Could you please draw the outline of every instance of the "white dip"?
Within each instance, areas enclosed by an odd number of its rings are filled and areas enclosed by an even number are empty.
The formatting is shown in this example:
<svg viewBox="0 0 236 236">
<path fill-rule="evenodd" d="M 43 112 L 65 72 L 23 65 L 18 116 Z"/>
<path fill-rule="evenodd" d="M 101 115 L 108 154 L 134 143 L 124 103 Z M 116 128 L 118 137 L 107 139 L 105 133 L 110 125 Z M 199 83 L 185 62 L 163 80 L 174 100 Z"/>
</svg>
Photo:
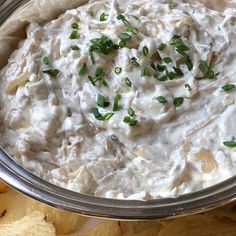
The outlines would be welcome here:
<svg viewBox="0 0 236 236">
<path fill-rule="evenodd" d="M 153 199 L 163 197 L 173 197 L 205 188 L 232 176 L 236 173 L 236 106 L 235 102 L 236 96 L 236 10 L 228 9 L 222 13 L 208 9 L 204 5 L 170 1 L 152 0 L 142 0 L 132 1 L 123 13 L 119 8 L 117 2 L 113 0 L 92 2 L 77 9 L 67 11 L 64 15 L 44 25 L 32 23 L 27 30 L 27 38 L 11 57 L 8 64 L 1 72 L 0 97 L 1 144 L 18 163 L 38 176 L 54 184 L 75 191 L 108 198 L 131 199 Z"/>
</svg>

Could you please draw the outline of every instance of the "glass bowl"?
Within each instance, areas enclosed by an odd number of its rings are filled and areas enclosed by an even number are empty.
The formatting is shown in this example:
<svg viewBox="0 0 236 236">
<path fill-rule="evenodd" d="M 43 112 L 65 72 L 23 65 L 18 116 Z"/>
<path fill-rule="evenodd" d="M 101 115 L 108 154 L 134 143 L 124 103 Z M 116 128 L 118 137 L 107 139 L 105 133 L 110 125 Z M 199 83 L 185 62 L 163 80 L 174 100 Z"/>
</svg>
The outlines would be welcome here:
<svg viewBox="0 0 236 236">
<path fill-rule="evenodd" d="M 73 192 L 56 186 L 41 179 L 30 173 L 21 167 L 0 147 L 0 179 L 18 191 L 30 197 L 55 207 L 89 216 L 109 218 L 125 220 L 144 220 L 159 219 L 187 215 L 201 212 L 230 202 L 236 199 L 236 176 L 233 177 L 211 187 L 196 192 L 183 195 L 176 198 L 166 198 L 146 201 L 124 200 L 106 199 Z M 28 0 L 0 0 L 0 25 L 19 7 L 25 4 Z"/>
</svg>

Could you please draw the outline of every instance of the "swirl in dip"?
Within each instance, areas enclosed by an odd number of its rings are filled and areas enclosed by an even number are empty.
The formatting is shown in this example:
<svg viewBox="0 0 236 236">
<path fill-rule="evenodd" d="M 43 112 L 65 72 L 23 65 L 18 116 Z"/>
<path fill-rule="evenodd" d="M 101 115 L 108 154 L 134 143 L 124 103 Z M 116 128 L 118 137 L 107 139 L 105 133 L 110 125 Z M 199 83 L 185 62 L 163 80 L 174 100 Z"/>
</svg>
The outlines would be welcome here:
<svg viewBox="0 0 236 236">
<path fill-rule="evenodd" d="M 236 25 L 235 10 L 229 8 L 222 12 L 213 11 L 198 3 L 194 4 L 170 1 L 150 0 L 133 0 L 123 12 L 116 0 L 112 1 L 93 1 L 77 9 L 69 10 L 57 19 L 45 24 L 31 23 L 27 30 L 27 38 L 12 55 L 6 67 L 1 71 L 0 96 L 1 144 L 18 163 L 38 176 L 56 185 L 75 191 L 102 197 L 122 199 L 152 199 L 166 197 L 173 197 L 205 188 L 236 174 L 236 131 L 235 127 L 236 107 L 236 76 Z"/>
</svg>

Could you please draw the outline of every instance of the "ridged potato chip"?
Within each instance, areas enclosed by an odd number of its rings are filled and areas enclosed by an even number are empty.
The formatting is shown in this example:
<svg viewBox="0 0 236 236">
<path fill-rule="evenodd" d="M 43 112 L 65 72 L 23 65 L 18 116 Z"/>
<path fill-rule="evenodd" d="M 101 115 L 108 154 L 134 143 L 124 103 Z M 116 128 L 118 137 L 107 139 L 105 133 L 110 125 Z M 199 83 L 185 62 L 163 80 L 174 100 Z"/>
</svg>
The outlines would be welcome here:
<svg viewBox="0 0 236 236">
<path fill-rule="evenodd" d="M 35 211 L 19 220 L 14 222 L 10 224 L 4 224 L 0 226 L 0 235 L 3 236 L 56 236 L 55 228 L 52 224 L 45 221 L 45 215 L 44 213 L 39 211 Z"/>
<path fill-rule="evenodd" d="M 62 235 L 68 234 L 73 232 L 76 228 L 80 227 L 86 220 L 86 218 L 74 213 L 68 212 L 58 209 L 52 207 L 34 200 L 28 198 L 27 201 L 27 214 L 28 214 L 33 211 L 38 210 L 44 212 L 45 215 L 48 222 L 51 222 L 55 226 L 57 234 Z"/>
<path fill-rule="evenodd" d="M 0 193 L 5 192 L 6 192 L 8 188 L 6 184 L 0 181 Z"/>
</svg>

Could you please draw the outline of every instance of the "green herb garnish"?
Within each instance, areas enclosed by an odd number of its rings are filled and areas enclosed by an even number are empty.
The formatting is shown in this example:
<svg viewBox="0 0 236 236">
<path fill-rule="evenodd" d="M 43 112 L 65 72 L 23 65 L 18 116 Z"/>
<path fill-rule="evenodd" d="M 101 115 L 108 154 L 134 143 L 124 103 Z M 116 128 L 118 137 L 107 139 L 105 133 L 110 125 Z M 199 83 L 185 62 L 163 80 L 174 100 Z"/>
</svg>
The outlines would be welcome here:
<svg viewBox="0 0 236 236">
<path fill-rule="evenodd" d="M 107 36 L 103 36 L 100 38 L 96 38 L 91 40 L 91 44 L 92 43 L 89 49 L 89 53 L 92 63 L 95 64 L 95 60 L 93 54 L 93 52 L 99 52 L 105 55 L 107 55 L 117 50 L 118 50 L 119 46 L 113 43 L 111 39 L 110 40 Z"/>
<path fill-rule="evenodd" d="M 233 84 L 225 84 L 225 85 L 221 87 L 225 92 L 231 91 L 232 90 L 236 88 L 236 86 Z"/>
<path fill-rule="evenodd" d="M 108 107 L 110 103 L 109 104 L 109 100 L 108 102 L 107 100 L 102 94 L 98 94 L 97 97 L 97 106 L 101 107 L 102 108 Z"/>
<path fill-rule="evenodd" d="M 138 29 L 133 26 L 125 17 L 124 15 L 119 15 L 118 14 L 117 19 L 122 21 L 125 26 L 127 26 L 127 30 L 126 28 L 127 31 L 132 33 L 136 35 L 138 33 Z"/>
<path fill-rule="evenodd" d="M 100 21 L 106 21 L 109 15 L 110 14 L 108 14 L 105 12 L 104 12 L 100 15 L 100 19 L 99 17 Z"/>
<path fill-rule="evenodd" d="M 78 32 L 75 30 L 73 30 L 70 35 L 70 39 L 77 39 L 78 37 Z"/>
<path fill-rule="evenodd" d="M 176 75 L 181 76 L 183 76 L 184 75 L 183 71 L 179 68 L 173 66 L 173 69 L 176 74 Z"/>
<path fill-rule="evenodd" d="M 122 72 L 122 68 L 120 67 L 116 67 L 115 70 L 115 74 L 117 74 L 117 75 L 121 73 Z"/>
<path fill-rule="evenodd" d="M 102 67 L 98 67 L 95 72 L 95 74 L 92 78 L 92 76 L 88 76 L 89 81 L 91 82 L 93 86 L 96 86 L 96 82 L 99 81 L 101 81 L 103 85 L 107 87 L 108 85 L 106 81 L 104 81 L 106 80 L 102 78 L 104 73 L 104 68 Z"/>
<path fill-rule="evenodd" d="M 132 83 L 128 77 L 125 77 L 125 82 L 128 87 L 131 87 L 132 85 Z"/>
<path fill-rule="evenodd" d="M 193 90 L 192 89 L 190 85 L 186 83 L 185 86 L 185 88 L 189 89 L 187 90 L 189 91 Z"/>
<path fill-rule="evenodd" d="M 164 104 L 168 102 L 166 98 L 163 96 L 160 96 L 156 97 L 157 101 L 162 104 Z"/>
<path fill-rule="evenodd" d="M 147 68 L 143 68 L 141 71 L 141 77 L 150 76 L 150 73 L 148 69 Z"/>
<path fill-rule="evenodd" d="M 172 62 L 172 59 L 170 57 L 166 57 L 162 59 L 166 64 L 168 64 Z"/>
<path fill-rule="evenodd" d="M 232 148 L 236 147 L 236 141 L 224 141 L 223 144 L 228 147 Z"/>
<path fill-rule="evenodd" d="M 215 74 L 206 61 L 202 60 L 200 60 L 199 64 L 199 68 L 205 78 L 212 79 L 215 77 Z"/>
<path fill-rule="evenodd" d="M 162 43 L 158 46 L 158 50 L 162 51 L 163 50 L 167 47 L 167 44 L 163 43 Z"/>
<path fill-rule="evenodd" d="M 173 103 L 175 106 L 176 107 L 178 107 L 182 105 L 184 100 L 184 98 L 182 97 L 175 97 Z"/>
<path fill-rule="evenodd" d="M 80 69 L 79 71 L 79 75 L 82 76 L 86 73 L 87 70 L 87 66 L 85 62 Z"/>
<path fill-rule="evenodd" d="M 121 99 L 121 95 L 120 94 L 116 94 L 116 95 L 114 99 L 113 107 L 113 111 L 117 111 L 119 108 L 119 103 Z"/>
<path fill-rule="evenodd" d="M 135 115 L 135 111 L 130 107 L 129 106 L 128 111 L 129 116 L 134 117 Z"/>
<path fill-rule="evenodd" d="M 49 65 L 49 59 L 46 55 L 44 58 L 43 56 L 43 62 L 45 65 Z"/>
<path fill-rule="evenodd" d="M 136 57 L 132 57 L 131 60 L 132 65 L 136 66 L 134 67 L 139 67 L 140 66 L 138 62 L 137 63 L 137 58 Z"/>
<path fill-rule="evenodd" d="M 78 30 L 79 26 L 77 23 L 72 23 L 71 26 L 72 29 Z"/>
<path fill-rule="evenodd" d="M 76 45 L 71 45 L 71 49 L 76 51 L 81 49 Z"/>
<path fill-rule="evenodd" d="M 147 57 L 149 53 L 149 50 L 147 46 L 144 46 L 142 49 L 143 56 Z"/>
<path fill-rule="evenodd" d="M 43 71 L 43 73 L 50 75 L 52 77 L 57 77 L 60 72 L 58 69 L 51 69 Z"/>
<path fill-rule="evenodd" d="M 102 121 L 107 121 L 113 117 L 114 113 L 110 112 L 106 113 L 107 114 L 102 115 L 97 108 L 92 108 L 92 111 L 96 119 Z"/>
</svg>

